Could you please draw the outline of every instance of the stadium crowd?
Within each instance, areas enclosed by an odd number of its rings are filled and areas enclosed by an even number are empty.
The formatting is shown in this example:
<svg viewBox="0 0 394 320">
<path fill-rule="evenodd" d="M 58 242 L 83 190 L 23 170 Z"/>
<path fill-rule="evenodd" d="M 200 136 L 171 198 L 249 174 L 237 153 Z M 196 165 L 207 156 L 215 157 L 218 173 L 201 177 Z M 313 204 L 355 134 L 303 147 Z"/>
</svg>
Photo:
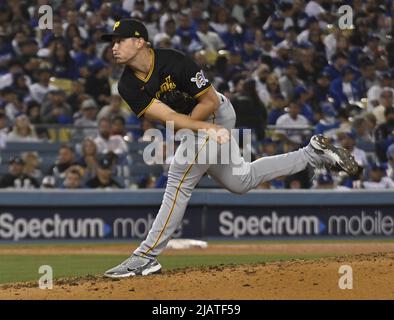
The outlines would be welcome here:
<svg viewBox="0 0 394 320">
<path fill-rule="evenodd" d="M 311 180 L 311 172 L 307 171 L 263 184 L 259 188 L 281 189 L 286 188 L 307 188 L 344 189 L 355 188 L 378 189 L 394 188 L 394 45 L 393 34 L 394 0 L 351 0 L 347 1 L 305 0 L 161 0 L 134 0 L 112 1 L 90 0 L 56 0 L 49 2 L 53 9 L 53 29 L 39 29 L 39 7 L 48 1 L 1 0 L 0 5 L 0 155 L 9 143 L 64 142 L 52 163 L 44 169 L 40 164 L 40 152 L 25 152 L 0 161 L 8 167 L 0 179 L 0 188 L 102 188 L 161 187 L 165 185 L 166 165 L 160 177 L 148 176 L 134 184 L 122 182 L 117 166 L 129 164 L 129 143 L 148 140 L 143 133 L 158 125 L 136 117 L 118 95 L 116 85 L 123 68 L 114 64 L 110 45 L 99 41 L 100 34 L 110 31 L 117 20 L 130 17 L 143 21 L 147 26 L 152 47 L 173 48 L 191 55 L 217 89 L 231 100 L 237 114 L 237 127 L 253 129 L 253 157 L 268 156 L 297 149 L 307 144 L 312 134 L 322 133 L 331 138 L 335 143 L 351 150 L 360 167 L 359 176 L 351 177 L 329 170 L 318 173 L 317 179 Z M 344 4 L 351 5 L 353 24 L 344 29 L 339 24 L 339 7 Z"/>
</svg>

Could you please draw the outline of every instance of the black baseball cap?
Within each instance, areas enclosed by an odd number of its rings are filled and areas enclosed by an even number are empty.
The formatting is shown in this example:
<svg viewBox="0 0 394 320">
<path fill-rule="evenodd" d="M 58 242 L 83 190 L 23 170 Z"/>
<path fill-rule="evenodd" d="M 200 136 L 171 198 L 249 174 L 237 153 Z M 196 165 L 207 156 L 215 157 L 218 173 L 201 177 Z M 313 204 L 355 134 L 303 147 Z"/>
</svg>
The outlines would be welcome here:
<svg viewBox="0 0 394 320">
<path fill-rule="evenodd" d="M 104 169 L 111 169 L 112 167 L 113 162 L 111 156 L 107 155 L 104 155 L 100 157 L 99 156 L 98 163 L 99 168 Z"/>
<path fill-rule="evenodd" d="M 22 158 L 18 156 L 14 156 L 10 158 L 8 162 L 10 164 L 15 164 L 24 165 L 24 162 Z"/>
<path fill-rule="evenodd" d="M 123 19 L 118 21 L 114 24 L 112 33 L 106 33 L 101 35 L 101 40 L 105 42 L 111 42 L 113 37 L 132 38 L 142 38 L 146 41 L 148 41 L 148 33 L 146 28 L 143 23 L 135 19 Z"/>
</svg>

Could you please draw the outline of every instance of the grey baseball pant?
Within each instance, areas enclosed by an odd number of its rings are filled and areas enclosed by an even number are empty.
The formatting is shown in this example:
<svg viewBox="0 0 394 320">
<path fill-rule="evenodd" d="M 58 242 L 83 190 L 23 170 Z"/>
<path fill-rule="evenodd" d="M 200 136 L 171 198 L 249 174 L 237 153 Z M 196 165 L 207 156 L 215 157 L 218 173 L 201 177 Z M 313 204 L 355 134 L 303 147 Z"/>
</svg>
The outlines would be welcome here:
<svg viewBox="0 0 394 320">
<path fill-rule="evenodd" d="M 147 237 L 133 253 L 140 255 L 157 256 L 164 250 L 171 236 L 181 222 L 193 190 L 202 177 L 206 172 L 222 186 L 233 193 L 242 194 L 254 188 L 264 181 L 268 181 L 277 177 L 294 174 L 305 169 L 308 163 L 308 159 L 303 148 L 289 153 L 274 156 L 261 158 L 252 162 L 246 162 L 241 156 L 237 141 L 232 137 L 228 143 L 230 148 L 225 149 L 232 153 L 227 164 L 211 164 L 207 160 L 210 156 L 210 152 L 216 148 L 219 155 L 224 145 L 219 145 L 212 139 L 208 139 L 206 135 L 196 133 L 192 139 L 183 139 L 175 154 L 169 169 L 168 180 L 162 203 L 151 229 Z M 229 130 L 233 129 L 235 124 L 235 111 L 229 100 L 219 93 L 221 104 L 214 116 L 207 121 L 213 121 Z M 190 149 L 196 150 L 194 158 L 188 163 L 184 163 L 184 155 L 181 150 Z"/>
</svg>

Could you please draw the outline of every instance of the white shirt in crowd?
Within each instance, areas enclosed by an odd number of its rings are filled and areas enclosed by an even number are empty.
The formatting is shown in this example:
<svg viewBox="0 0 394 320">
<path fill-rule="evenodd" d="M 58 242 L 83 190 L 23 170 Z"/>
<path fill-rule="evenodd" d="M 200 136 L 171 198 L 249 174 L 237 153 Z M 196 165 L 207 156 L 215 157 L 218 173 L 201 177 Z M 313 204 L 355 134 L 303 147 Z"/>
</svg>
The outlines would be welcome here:
<svg viewBox="0 0 394 320">
<path fill-rule="evenodd" d="M 373 111 L 374 107 L 372 103 L 372 101 L 376 101 L 379 102 L 381 93 L 382 93 L 383 88 L 381 85 L 377 84 L 375 85 L 374 85 L 369 89 L 367 94 L 368 104 L 368 109 L 367 107 L 368 112 L 369 112 Z M 394 90 L 393 88 L 389 88 L 392 90 L 394 96 Z"/>
<path fill-rule="evenodd" d="M 118 135 L 112 135 L 114 136 L 110 136 L 108 140 L 106 140 L 100 136 L 97 136 L 94 140 L 97 146 L 98 153 L 105 154 L 109 152 L 113 152 L 118 155 L 124 154 L 128 152 L 128 147 L 122 136 Z"/>
<path fill-rule="evenodd" d="M 331 33 L 325 37 L 323 41 L 324 45 L 325 45 L 326 57 L 328 61 L 331 61 L 331 59 L 333 55 L 336 51 L 337 41 L 336 42 L 336 37 L 334 33 Z"/>
<path fill-rule="evenodd" d="M 45 98 L 49 91 L 58 89 L 57 87 L 51 84 L 47 85 L 49 86 L 44 86 L 39 83 L 33 83 L 29 88 L 32 99 L 36 101 L 41 104 L 42 104 Z"/>
<path fill-rule="evenodd" d="M 203 45 L 205 50 L 210 51 L 215 51 L 215 52 L 219 50 L 225 46 L 223 42 L 219 36 L 216 32 L 208 31 L 207 33 L 203 33 L 199 31 L 198 30 L 197 35 L 200 41 Z"/>
<path fill-rule="evenodd" d="M 372 112 L 376 118 L 377 122 L 377 125 L 379 125 L 385 122 L 386 120 L 385 115 L 384 115 L 386 108 L 382 105 L 378 105 L 380 106 L 375 107 Z"/>
<path fill-rule="evenodd" d="M 296 119 L 294 119 L 288 114 L 284 114 L 278 118 L 276 122 L 276 126 L 280 127 L 280 126 L 292 128 L 302 127 L 306 127 L 310 125 L 309 124 L 308 120 L 302 115 L 298 115 Z M 287 138 L 293 142 L 298 144 L 302 144 L 303 140 L 303 135 L 306 135 L 310 132 L 307 130 L 303 131 L 297 130 L 293 130 L 277 129 L 276 132 L 279 133 L 286 135 Z"/>
<path fill-rule="evenodd" d="M 357 147 L 354 147 L 352 153 L 351 153 L 353 156 L 358 165 L 364 167 L 365 169 L 368 165 L 367 155 L 366 155 L 365 151 Z"/>
<path fill-rule="evenodd" d="M 309 1 L 305 8 L 305 11 L 308 16 L 318 18 L 320 14 L 325 13 L 325 11 L 323 7 L 321 5 L 314 1 Z"/>
<path fill-rule="evenodd" d="M 380 182 L 376 182 L 368 181 L 363 182 L 363 185 L 364 189 L 390 189 L 394 188 L 394 183 L 392 179 L 388 177 L 383 177 Z"/>
</svg>

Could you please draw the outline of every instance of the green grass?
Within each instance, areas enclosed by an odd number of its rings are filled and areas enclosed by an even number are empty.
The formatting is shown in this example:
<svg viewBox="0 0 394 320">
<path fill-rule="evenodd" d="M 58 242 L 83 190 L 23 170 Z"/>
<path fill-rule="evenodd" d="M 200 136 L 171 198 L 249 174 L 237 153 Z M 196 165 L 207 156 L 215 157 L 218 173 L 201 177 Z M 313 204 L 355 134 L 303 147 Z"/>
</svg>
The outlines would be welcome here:
<svg viewBox="0 0 394 320">
<path fill-rule="evenodd" d="M 105 270 L 118 264 L 127 257 L 124 255 L 25 255 L 27 256 L 7 254 L 1 256 L 0 265 L 0 283 L 5 283 L 27 281 L 37 281 L 42 275 L 37 272 L 41 265 L 50 265 L 53 269 L 53 278 L 71 277 L 89 275 L 101 275 Z M 310 259 L 326 256 L 328 255 L 274 255 L 257 255 L 209 255 L 161 256 L 159 260 L 165 270 L 169 270 L 186 267 L 209 266 L 224 264 L 242 264 L 289 260 L 297 258 Z"/>
<path fill-rule="evenodd" d="M 118 264 L 127 257 L 128 252 L 127 247 L 132 248 L 137 246 L 139 242 L 134 241 L 124 242 L 101 242 L 81 243 L 77 242 L 35 243 L 16 243 L 0 244 L 0 248 L 4 249 L 21 248 L 81 248 L 91 248 L 111 246 L 120 244 L 125 247 L 125 251 L 124 255 L 99 254 L 90 254 L 86 255 L 80 254 L 36 254 L 32 255 L 10 254 L 1 254 L 0 259 L 0 284 L 4 283 L 26 281 L 37 281 L 41 275 L 37 272 L 41 265 L 52 265 L 54 278 L 58 278 L 89 275 L 102 275 L 105 270 Z M 160 256 L 159 260 L 162 265 L 164 270 L 170 270 L 180 268 L 198 266 L 210 266 L 222 264 L 242 264 L 288 260 L 299 258 L 306 259 L 311 259 L 329 256 L 333 256 L 334 253 L 330 254 L 256 254 L 234 255 L 166 255 Z M 317 244 L 332 243 L 348 243 L 393 242 L 393 239 L 378 239 L 374 240 L 366 239 L 362 239 L 328 240 L 249 240 L 227 241 L 209 241 L 209 244 L 268 244 L 298 244 L 302 243 L 306 244 L 313 243 Z"/>
</svg>

